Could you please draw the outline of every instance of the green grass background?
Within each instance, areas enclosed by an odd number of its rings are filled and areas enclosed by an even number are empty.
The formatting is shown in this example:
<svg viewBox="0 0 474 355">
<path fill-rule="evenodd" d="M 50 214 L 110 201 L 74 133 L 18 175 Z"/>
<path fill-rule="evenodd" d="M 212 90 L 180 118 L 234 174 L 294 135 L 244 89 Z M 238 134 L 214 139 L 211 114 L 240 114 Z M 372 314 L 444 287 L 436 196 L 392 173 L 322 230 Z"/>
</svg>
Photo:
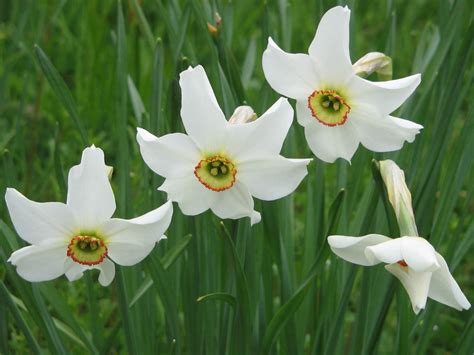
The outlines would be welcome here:
<svg viewBox="0 0 474 355">
<path fill-rule="evenodd" d="M 276 202 L 256 202 L 264 221 L 250 229 L 248 220 L 222 222 L 209 212 L 196 217 L 182 216 L 177 205 L 167 241 L 160 243 L 145 261 L 133 267 L 119 269 L 111 287 L 101 288 L 94 272 L 71 284 L 65 278 L 38 284 L 24 282 L 6 261 L 12 251 L 24 245 L 13 230 L 4 202 L 0 206 L 0 353 L 261 354 L 472 354 L 474 350 L 473 310 L 459 312 L 430 300 L 418 317 L 413 314 L 405 290 L 381 267 L 365 268 L 351 265 L 330 255 L 325 238 L 330 233 L 357 235 L 375 232 L 397 237 L 398 231 L 371 160 L 392 158 L 404 169 L 412 195 L 419 232 L 445 256 L 453 274 L 470 301 L 474 300 L 473 258 L 474 228 L 474 155 L 473 88 L 474 6 L 471 0 L 348 0 L 351 11 L 351 55 L 353 62 L 369 51 L 382 51 L 394 59 L 394 79 L 421 71 L 423 81 L 413 96 L 395 114 L 425 125 L 415 142 L 392 154 L 375 154 L 360 147 L 351 163 L 326 164 L 316 159 L 309 167 L 310 173 L 294 194 Z M 113 185 L 118 207 L 115 216 L 129 218 L 157 207 L 166 197 L 155 189 L 163 181 L 142 162 L 134 136 L 137 125 L 159 135 L 184 130 L 180 118 L 179 72 L 191 65 L 203 64 L 227 117 L 238 104 L 250 104 L 260 116 L 278 97 L 265 82 L 260 60 L 269 35 L 286 51 L 306 52 L 322 14 L 337 2 L 324 0 L 233 1 L 93 0 L 0 0 L 0 192 L 10 185 L 36 201 L 65 201 L 67 169 L 79 162 L 83 148 L 93 143 L 105 151 L 107 164 L 114 167 Z M 284 145 L 284 156 L 311 157 L 301 128 L 295 121 Z M 214 23 L 215 10 L 223 19 L 217 36 L 208 34 L 206 22 Z"/>
</svg>

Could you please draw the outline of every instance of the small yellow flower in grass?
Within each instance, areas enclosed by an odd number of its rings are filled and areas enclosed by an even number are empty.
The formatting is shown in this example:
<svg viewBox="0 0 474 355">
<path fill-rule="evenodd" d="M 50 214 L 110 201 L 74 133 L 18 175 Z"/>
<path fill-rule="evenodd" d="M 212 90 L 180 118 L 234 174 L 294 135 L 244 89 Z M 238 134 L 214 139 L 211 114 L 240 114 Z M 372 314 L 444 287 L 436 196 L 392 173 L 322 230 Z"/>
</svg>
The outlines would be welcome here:
<svg viewBox="0 0 474 355">
<path fill-rule="evenodd" d="M 286 159 L 279 154 L 293 118 L 293 110 L 286 99 L 281 98 L 258 119 L 251 108 L 242 105 L 235 111 L 230 121 L 227 121 L 217 102 L 205 72 L 201 65 L 180 73 L 180 84 L 182 91 L 182 103 L 181 114 L 187 134 L 175 133 L 158 138 L 143 129 L 138 128 L 137 137 L 143 159 L 152 170 L 167 179 L 158 189 L 167 192 L 169 199 L 178 203 L 183 213 L 187 215 L 196 215 L 210 209 L 221 218 L 236 219 L 249 216 L 252 224 L 259 222 L 261 218 L 259 213 L 254 210 L 253 196 L 263 200 L 276 200 L 293 192 L 307 173 L 307 165 L 311 159 Z"/>
<path fill-rule="evenodd" d="M 67 203 L 52 202 L 40 203 L 29 200 L 16 190 L 8 187 L 5 199 L 14 226 L 20 237 L 31 245 L 15 251 L 8 260 L 17 267 L 18 274 L 26 280 L 34 282 L 52 280 L 64 274 L 71 281 L 79 279 L 85 270 L 100 269 L 99 282 L 104 286 L 110 285 L 116 273 L 114 263 L 127 266 L 138 263 L 150 253 L 158 241 L 166 237 L 163 234 L 170 224 L 172 216 L 172 204 L 168 202 L 162 206 L 142 216 L 130 220 L 111 218 L 116 208 L 114 195 L 108 178 L 109 168 L 105 165 L 103 151 L 93 146 L 83 150 L 81 163 L 70 170 L 68 180 Z"/>
<path fill-rule="evenodd" d="M 326 12 L 320 22 L 313 40 L 309 48 L 309 54 L 290 54 L 283 51 L 269 37 L 268 46 L 263 55 L 262 63 L 266 79 L 275 91 L 290 98 L 296 99 L 297 119 L 304 128 L 307 141 L 314 154 L 323 161 L 333 162 L 339 157 L 349 161 L 360 143 L 372 151 L 383 152 L 400 150 L 405 141 L 412 142 L 422 126 L 413 122 L 390 116 L 412 93 L 420 82 L 420 74 L 396 80 L 376 82 L 366 80 L 355 74 L 359 67 L 353 68 L 349 53 L 349 31 L 350 9 L 337 6 Z"/>
<path fill-rule="evenodd" d="M 329 245 L 335 254 L 345 260 L 359 265 L 370 266 L 380 263 L 386 263 L 385 269 L 398 278 L 406 290 L 412 304 L 413 311 L 417 314 L 425 307 L 428 297 L 458 310 L 469 309 L 470 304 L 451 274 L 444 258 L 438 253 L 428 241 L 422 238 L 409 236 L 393 239 L 379 234 L 372 234 L 361 237 L 354 237 L 335 235 L 328 237 Z"/>
</svg>

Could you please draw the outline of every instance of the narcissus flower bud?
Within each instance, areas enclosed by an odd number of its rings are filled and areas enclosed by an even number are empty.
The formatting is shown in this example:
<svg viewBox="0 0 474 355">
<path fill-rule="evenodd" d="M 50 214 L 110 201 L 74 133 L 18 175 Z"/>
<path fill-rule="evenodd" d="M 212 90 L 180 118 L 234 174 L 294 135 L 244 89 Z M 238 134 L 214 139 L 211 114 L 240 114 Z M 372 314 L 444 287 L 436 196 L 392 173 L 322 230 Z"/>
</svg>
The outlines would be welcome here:
<svg viewBox="0 0 474 355">
<path fill-rule="evenodd" d="M 253 110 L 250 106 L 238 106 L 234 111 L 232 115 L 229 120 L 229 123 L 235 124 L 239 124 L 251 122 L 256 120 L 257 116 Z"/>
<path fill-rule="evenodd" d="M 357 75 L 364 78 L 370 75 L 375 72 L 378 76 L 380 80 L 391 80 L 393 72 L 392 59 L 388 56 L 383 53 L 377 52 L 369 52 L 358 60 L 357 62 L 352 65 Z"/>
</svg>

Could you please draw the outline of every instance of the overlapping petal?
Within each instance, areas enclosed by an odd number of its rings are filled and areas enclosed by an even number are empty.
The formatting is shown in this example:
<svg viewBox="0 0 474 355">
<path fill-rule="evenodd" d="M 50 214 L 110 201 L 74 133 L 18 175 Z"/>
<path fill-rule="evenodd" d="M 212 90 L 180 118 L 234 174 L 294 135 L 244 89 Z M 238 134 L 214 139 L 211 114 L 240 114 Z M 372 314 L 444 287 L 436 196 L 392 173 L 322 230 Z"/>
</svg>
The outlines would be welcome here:
<svg viewBox="0 0 474 355">
<path fill-rule="evenodd" d="M 333 252 L 338 256 L 345 260 L 359 265 L 370 266 L 380 263 L 380 260 L 373 258 L 368 258 L 365 253 L 366 247 L 377 245 L 391 240 L 391 238 L 382 235 L 374 234 L 370 234 L 362 237 L 353 237 L 338 235 L 333 235 L 328 237 L 328 242 Z"/>
<path fill-rule="evenodd" d="M 342 86 L 355 75 L 352 65 L 349 52 L 349 33 L 350 11 L 347 7 L 336 6 L 327 11 L 323 16 L 319 24 L 314 38 L 309 48 L 309 55 L 316 64 L 317 69 L 321 82 L 325 85 L 336 86 Z"/>
<path fill-rule="evenodd" d="M 12 263 L 16 268 L 18 274 L 27 281 L 34 282 L 46 281 L 54 279 L 62 275 L 65 271 L 64 266 L 67 258 L 66 251 L 67 244 L 63 242 L 57 242 L 56 244 L 46 245 L 33 245 L 22 248 L 12 253 L 8 261 Z"/>
<path fill-rule="evenodd" d="M 350 161 L 356 150 L 359 144 L 359 140 L 357 135 L 350 122 L 340 126 L 329 127 L 315 121 L 315 123 L 305 126 L 305 137 L 313 153 L 321 160 L 331 163 L 340 158 Z"/>
<path fill-rule="evenodd" d="M 390 264 L 385 266 L 386 270 L 388 271 L 398 278 L 407 292 L 411 301 L 413 310 L 417 315 L 420 311 L 420 310 L 425 308 L 427 300 L 430 283 L 432 276 L 432 272 L 417 272 L 409 268 L 403 267 L 397 264 Z"/>
<path fill-rule="evenodd" d="M 228 124 L 227 152 L 229 156 L 234 157 L 240 161 L 249 159 L 258 155 L 262 155 L 269 154 L 278 155 L 282 148 L 283 144 L 293 120 L 293 110 L 287 99 L 280 98 L 260 117 L 256 120 L 248 123 L 238 124 Z"/>
<path fill-rule="evenodd" d="M 391 113 L 403 104 L 410 95 L 411 95 L 421 82 L 421 74 L 416 74 L 403 78 L 394 80 L 378 82 L 374 82 L 355 76 L 352 79 L 349 84 L 349 90 L 352 100 L 357 103 L 364 104 L 376 107 L 382 114 L 387 115 Z"/>
<path fill-rule="evenodd" d="M 414 141 L 415 137 L 423 127 L 416 123 L 391 116 L 382 115 L 369 106 L 359 106 L 352 111 L 349 117 L 353 126 L 355 127 L 360 141 L 366 148 L 376 152 L 387 152 L 401 149 L 406 141 L 410 143 Z"/>
<path fill-rule="evenodd" d="M 186 132 L 201 150 L 208 151 L 213 151 L 220 148 L 226 137 L 224 133 L 227 122 L 223 113 L 219 106 L 207 76 L 202 66 L 199 65 L 194 68 L 190 68 L 184 71 L 180 74 L 180 83 L 182 95 L 182 100 L 181 115 Z"/>
<path fill-rule="evenodd" d="M 252 225 L 260 221 L 260 214 L 254 211 L 254 202 L 250 193 L 245 185 L 237 181 L 235 185 L 230 189 L 218 193 L 219 195 L 211 207 L 212 211 L 219 217 L 224 219 L 228 218 L 232 219 L 236 219 L 244 217 L 250 217 Z"/>
<path fill-rule="evenodd" d="M 436 253 L 437 260 L 440 266 L 440 268 L 434 272 L 431 281 L 429 291 L 429 297 L 439 302 L 454 308 L 458 310 L 469 309 L 471 305 L 453 277 L 450 272 L 447 264 L 443 257 L 440 254 Z"/>
<path fill-rule="evenodd" d="M 402 243 L 401 248 L 403 260 L 405 261 L 409 268 L 410 268 L 417 272 L 436 271 L 440 266 L 436 257 L 436 253 L 433 247 L 426 239 L 418 237 L 403 237 L 398 239 L 400 239 Z"/>
<path fill-rule="evenodd" d="M 141 154 L 146 164 L 156 173 L 167 178 L 179 177 L 193 172 L 193 170 L 200 158 L 200 154 L 198 149 L 194 142 L 187 135 L 180 133 L 169 134 L 158 138 L 144 129 L 137 128 L 137 140 L 139 144 Z"/>
<path fill-rule="evenodd" d="M 73 211 L 79 226 L 84 229 L 93 229 L 112 216 L 116 207 L 114 195 L 109 181 L 107 168 L 105 164 L 103 151 L 99 148 L 92 146 L 84 150 L 80 164 L 71 168 L 69 173 L 68 182 L 67 204 Z"/>
<path fill-rule="evenodd" d="M 237 177 L 239 181 L 243 182 L 248 189 L 252 196 L 256 197 L 263 200 L 273 200 L 281 198 L 293 192 L 298 186 L 302 180 L 307 174 L 307 166 L 312 159 L 287 159 L 278 155 L 258 158 L 259 157 L 239 162 L 238 169 L 238 173 Z"/>
<path fill-rule="evenodd" d="M 193 173 L 179 178 L 168 178 L 159 188 L 159 190 L 166 192 L 169 200 L 177 202 L 182 212 L 186 215 L 196 215 L 202 213 L 211 207 L 213 204 L 219 197 L 218 193 L 205 188 L 197 179 Z"/>
<path fill-rule="evenodd" d="M 8 188 L 6 192 L 5 198 L 12 222 L 17 232 L 21 238 L 31 244 L 37 245 L 46 244 L 57 241 L 64 241 L 73 234 L 76 223 L 72 211 L 64 203 L 52 202 L 40 203 L 29 200 L 19 192 L 12 188 Z"/>
<path fill-rule="evenodd" d="M 170 225 L 173 210 L 171 201 L 169 201 L 162 206 L 139 217 L 130 220 L 118 219 L 112 219 L 104 223 L 101 229 L 103 234 L 107 236 L 108 256 L 118 264 L 126 266 L 134 265 L 144 259 L 152 250 L 157 242 L 163 238 L 163 234 Z"/>
<path fill-rule="evenodd" d="M 312 60 L 308 54 L 293 54 L 287 53 L 280 49 L 276 43 L 269 37 L 267 47 L 263 54 L 262 61 L 263 71 L 268 82 L 273 89 L 283 95 L 295 99 L 303 99 L 308 97 L 315 89 L 319 84 L 320 81 L 317 74 Z"/>
</svg>

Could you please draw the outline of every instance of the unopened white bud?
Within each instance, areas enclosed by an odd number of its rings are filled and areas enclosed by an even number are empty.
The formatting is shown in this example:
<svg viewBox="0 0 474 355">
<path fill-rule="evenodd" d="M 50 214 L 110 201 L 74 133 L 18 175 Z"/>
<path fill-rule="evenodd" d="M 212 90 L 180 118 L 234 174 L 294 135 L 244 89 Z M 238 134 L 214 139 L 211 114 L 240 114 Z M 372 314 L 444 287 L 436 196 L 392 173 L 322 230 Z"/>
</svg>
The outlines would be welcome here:
<svg viewBox="0 0 474 355">
<path fill-rule="evenodd" d="M 253 110 L 250 106 L 240 106 L 238 107 L 237 107 L 232 115 L 229 120 L 229 123 L 235 124 L 239 124 L 248 123 L 253 121 L 256 120 L 257 116 Z"/>
</svg>

